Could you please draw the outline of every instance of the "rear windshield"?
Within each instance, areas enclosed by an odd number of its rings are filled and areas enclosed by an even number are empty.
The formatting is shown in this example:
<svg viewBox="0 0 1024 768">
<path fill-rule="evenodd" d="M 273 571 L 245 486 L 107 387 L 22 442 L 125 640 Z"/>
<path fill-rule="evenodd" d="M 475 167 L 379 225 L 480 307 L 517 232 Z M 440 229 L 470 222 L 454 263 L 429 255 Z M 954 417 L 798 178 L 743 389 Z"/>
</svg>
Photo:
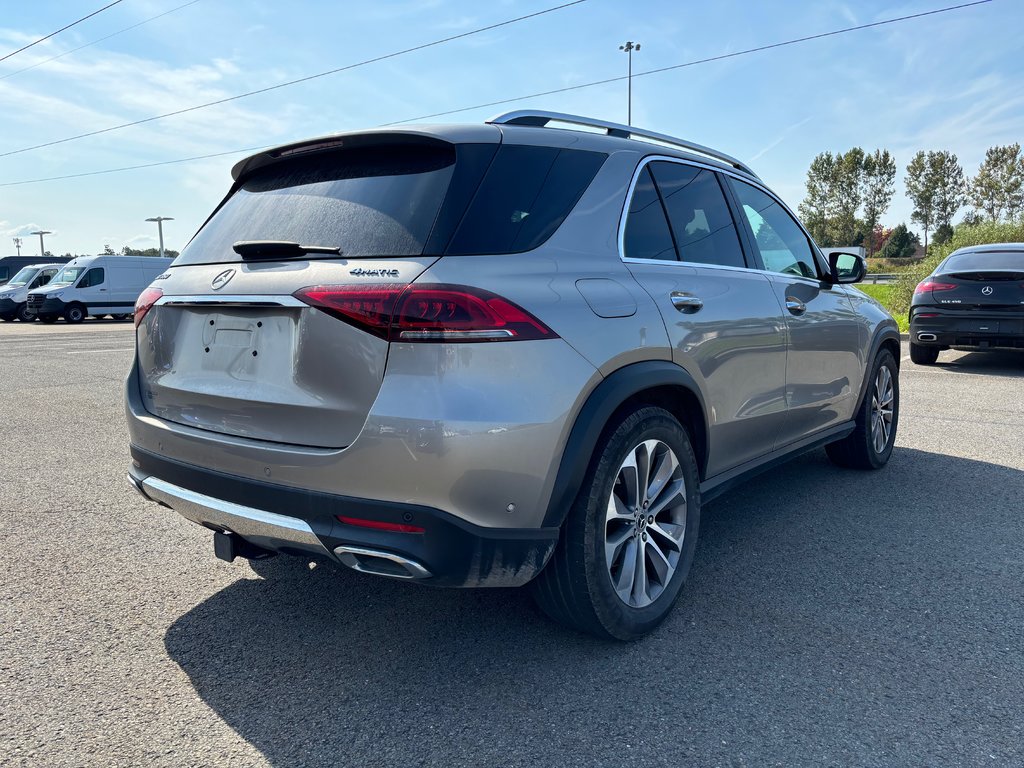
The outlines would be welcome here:
<svg viewBox="0 0 1024 768">
<path fill-rule="evenodd" d="M 450 182 L 455 160 L 454 147 L 416 146 L 382 146 L 313 156 L 261 169 L 250 175 L 185 248 L 174 265 L 232 261 L 242 258 L 233 252 L 232 245 L 239 240 L 283 240 L 308 245 L 338 246 L 345 257 L 420 256 Z"/>
<path fill-rule="evenodd" d="M 965 272 L 991 270 L 1024 270 L 1024 251 L 992 251 L 968 253 L 951 256 L 943 267 L 943 272 Z"/>
<path fill-rule="evenodd" d="M 371 257 L 518 253 L 538 247 L 558 228 L 592 180 L 607 156 L 601 153 L 545 147 L 508 145 L 459 145 L 429 145 L 382 145 L 317 155 L 258 170 L 220 207 L 174 262 L 174 266 L 239 261 L 231 246 L 239 240 L 273 240 L 340 247 L 344 258 Z"/>
</svg>

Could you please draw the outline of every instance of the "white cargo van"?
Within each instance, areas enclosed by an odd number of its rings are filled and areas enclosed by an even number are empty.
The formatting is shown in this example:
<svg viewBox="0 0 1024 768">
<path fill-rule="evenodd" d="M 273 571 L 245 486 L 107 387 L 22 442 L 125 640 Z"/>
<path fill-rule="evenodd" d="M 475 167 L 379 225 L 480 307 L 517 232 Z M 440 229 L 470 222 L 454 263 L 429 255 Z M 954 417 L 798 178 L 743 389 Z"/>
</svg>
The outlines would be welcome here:
<svg viewBox="0 0 1024 768">
<path fill-rule="evenodd" d="M 64 265 L 47 286 L 28 292 L 27 309 L 42 321 L 52 323 L 62 316 L 70 323 L 79 323 L 88 315 L 99 317 L 110 315 L 122 318 L 130 316 L 139 295 L 152 281 L 169 267 L 174 259 L 168 258 L 108 255 L 78 257 Z"/>
<path fill-rule="evenodd" d="M 26 322 L 35 321 L 35 315 L 28 313 L 26 304 L 28 291 L 41 287 L 49 283 L 59 270 L 63 267 L 63 263 L 45 263 L 28 265 L 19 270 L 7 283 L 0 287 L 0 319 L 10 322 L 16 319 Z"/>
</svg>

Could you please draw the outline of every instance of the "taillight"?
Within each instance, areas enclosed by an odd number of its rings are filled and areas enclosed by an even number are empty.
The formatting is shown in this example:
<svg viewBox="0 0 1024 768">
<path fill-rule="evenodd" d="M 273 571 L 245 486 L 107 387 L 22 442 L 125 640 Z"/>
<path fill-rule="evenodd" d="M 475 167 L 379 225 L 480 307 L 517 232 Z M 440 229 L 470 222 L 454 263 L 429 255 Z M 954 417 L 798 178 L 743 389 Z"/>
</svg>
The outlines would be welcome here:
<svg viewBox="0 0 1024 768">
<path fill-rule="evenodd" d="M 344 524 L 376 530 L 407 533 L 424 533 L 425 529 L 419 526 L 348 517 L 346 516 L 338 515 L 337 519 Z"/>
<path fill-rule="evenodd" d="M 427 342 L 469 342 L 531 340 L 557 338 L 556 334 L 534 316 L 510 301 L 485 290 L 465 286 L 441 284 L 408 285 L 314 286 L 301 289 L 293 295 L 305 303 L 388 341 Z"/>
<path fill-rule="evenodd" d="M 142 292 L 135 303 L 134 312 L 134 323 L 136 328 L 138 327 L 145 316 L 157 300 L 163 296 L 162 290 L 157 288 L 149 287 Z"/>
<path fill-rule="evenodd" d="M 925 280 L 917 285 L 914 292 L 915 295 L 924 293 L 928 291 L 943 291 L 952 290 L 958 287 L 956 284 L 943 283 L 929 280 Z"/>
</svg>

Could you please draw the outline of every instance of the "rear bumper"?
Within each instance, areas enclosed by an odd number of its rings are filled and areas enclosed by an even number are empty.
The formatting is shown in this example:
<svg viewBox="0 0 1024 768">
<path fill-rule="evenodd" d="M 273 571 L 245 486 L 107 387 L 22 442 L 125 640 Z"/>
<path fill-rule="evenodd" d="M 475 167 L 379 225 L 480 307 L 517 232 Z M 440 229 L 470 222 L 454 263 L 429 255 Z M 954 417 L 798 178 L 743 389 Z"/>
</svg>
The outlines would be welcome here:
<svg viewBox="0 0 1024 768">
<path fill-rule="evenodd" d="M 991 313 L 958 311 L 954 312 L 931 307 L 913 307 L 910 321 L 910 339 L 913 343 L 924 346 L 984 348 L 1024 348 L 1024 313 L 1009 312 Z M 930 316 L 920 318 L 922 313 Z"/>
<path fill-rule="evenodd" d="M 303 490 L 220 473 L 163 458 L 132 446 L 131 482 L 144 496 L 211 530 L 234 534 L 259 550 L 327 559 L 360 570 L 442 586 L 505 587 L 525 585 L 543 569 L 557 542 L 558 528 L 502 529 L 479 527 L 436 509 L 416 505 L 376 501 Z M 371 529 L 339 522 L 339 516 L 422 528 L 422 533 Z"/>
</svg>

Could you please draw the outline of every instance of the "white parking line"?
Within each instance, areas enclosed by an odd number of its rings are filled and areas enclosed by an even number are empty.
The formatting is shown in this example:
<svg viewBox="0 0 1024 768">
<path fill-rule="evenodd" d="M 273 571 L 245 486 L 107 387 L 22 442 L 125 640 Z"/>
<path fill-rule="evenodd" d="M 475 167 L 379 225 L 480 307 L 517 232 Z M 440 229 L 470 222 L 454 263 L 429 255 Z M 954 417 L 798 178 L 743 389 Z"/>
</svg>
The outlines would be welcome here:
<svg viewBox="0 0 1024 768">
<path fill-rule="evenodd" d="M 101 349 L 83 350 L 67 351 L 66 354 L 88 354 L 104 352 L 117 352 L 134 351 L 134 347 L 130 348 L 120 348 L 112 349 L 114 348 Z"/>
</svg>

